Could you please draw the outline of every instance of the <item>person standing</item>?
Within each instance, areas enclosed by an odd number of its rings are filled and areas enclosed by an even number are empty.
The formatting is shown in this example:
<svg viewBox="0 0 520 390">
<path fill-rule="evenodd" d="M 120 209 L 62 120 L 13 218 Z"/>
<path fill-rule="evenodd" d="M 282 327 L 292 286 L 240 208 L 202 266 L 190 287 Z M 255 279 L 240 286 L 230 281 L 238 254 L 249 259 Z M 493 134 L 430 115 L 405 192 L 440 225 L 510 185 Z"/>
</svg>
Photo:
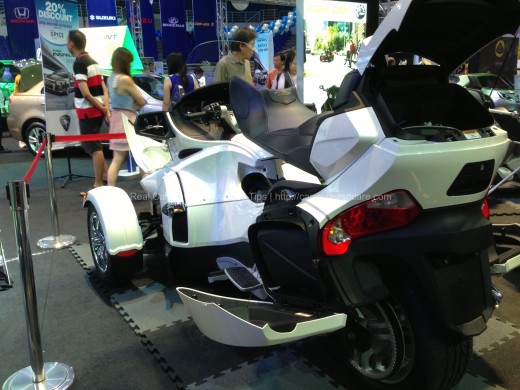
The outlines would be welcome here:
<svg viewBox="0 0 520 390">
<path fill-rule="evenodd" d="M 3 96 L 3 91 L 0 90 L 0 106 L 1 110 L 0 115 L 0 153 L 8 153 L 12 151 L 6 148 L 2 145 L 3 132 L 8 130 L 6 118 L 4 115 L 6 110 L 5 107 L 6 99 L 4 95 Z M 2 78 L 5 70 L 5 66 L 1 61 L 0 63 L 0 78 Z"/>
<path fill-rule="evenodd" d="M 203 69 L 199 67 L 195 68 L 195 69 L 193 74 L 197 83 L 199 87 L 201 87 L 205 86 L 205 82 L 206 83 Z"/>
<path fill-rule="evenodd" d="M 273 61 L 274 69 L 268 72 L 268 76 L 266 84 L 266 88 L 268 89 L 272 89 L 272 85 L 273 81 L 277 76 L 279 73 L 283 71 L 285 62 L 285 54 L 280 52 L 277 52 L 273 57 Z"/>
<path fill-rule="evenodd" d="M 80 134 L 99 134 L 104 119 L 109 123 L 110 117 L 108 93 L 102 75 L 101 68 L 97 62 L 85 51 L 86 43 L 86 37 L 84 33 L 78 30 L 72 30 L 68 32 L 67 43 L 67 50 L 76 58 L 73 65 L 75 91 L 74 92 L 74 99 L 76 111 L 79 120 Z M 93 188 L 98 187 L 103 185 L 103 176 L 106 170 L 106 165 L 102 145 L 100 141 L 81 142 L 83 148 L 92 158 L 94 170 L 94 181 Z"/>
<path fill-rule="evenodd" d="M 238 28 L 229 44 L 230 49 L 229 53 L 220 59 L 215 67 L 214 76 L 214 81 L 217 82 L 230 81 L 232 77 L 236 76 L 241 78 L 252 84 L 253 83 L 250 63 L 249 59 L 253 56 L 255 50 L 254 47 L 257 36 L 256 32 L 247 28 Z"/>
<path fill-rule="evenodd" d="M 283 71 L 278 74 L 273 82 L 271 89 L 282 89 L 292 87 L 296 88 L 297 84 L 297 67 L 296 50 L 291 50 L 287 53 L 286 57 Z"/>
<path fill-rule="evenodd" d="M 123 114 L 132 122 L 134 122 L 137 110 L 145 105 L 146 101 L 136 87 L 130 73 L 130 67 L 133 60 L 133 55 L 128 49 L 120 47 L 114 51 L 111 61 L 112 73 L 107 80 L 108 90 L 110 100 L 111 118 L 109 130 L 109 134 L 124 133 Z M 110 141 L 110 149 L 113 153 L 113 157 L 107 172 L 107 182 L 109 186 L 115 186 L 121 165 L 122 165 L 129 151 L 129 146 L 126 139 L 114 139 Z"/>
<path fill-rule="evenodd" d="M 177 103 L 181 96 L 179 90 L 179 86 L 183 86 L 184 93 L 188 93 L 198 88 L 198 83 L 195 82 L 194 77 L 188 76 L 185 62 L 181 53 L 179 52 L 172 52 L 167 56 L 166 60 L 168 71 L 168 77 L 164 79 L 163 90 L 163 104 L 162 109 L 165 111 L 169 110 L 172 103 Z"/>
</svg>

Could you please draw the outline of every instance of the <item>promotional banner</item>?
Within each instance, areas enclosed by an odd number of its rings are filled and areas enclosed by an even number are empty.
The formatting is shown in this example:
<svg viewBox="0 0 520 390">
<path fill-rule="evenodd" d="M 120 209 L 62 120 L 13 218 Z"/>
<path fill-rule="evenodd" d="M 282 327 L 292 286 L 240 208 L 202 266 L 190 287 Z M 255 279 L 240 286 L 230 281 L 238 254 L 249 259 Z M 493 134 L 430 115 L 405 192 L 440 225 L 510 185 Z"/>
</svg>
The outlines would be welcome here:
<svg viewBox="0 0 520 390">
<path fill-rule="evenodd" d="M 262 33 L 258 33 L 258 36 L 255 42 L 255 51 L 261 66 L 265 69 L 260 69 L 269 71 L 269 70 L 274 68 L 273 61 L 274 50 L 273 43 L 273 34 L 270 32 L 264 32 Z"/>
<path fill-rule="evenodd" d="M 181 52 L 186 60 L 188 53 L 188 34 L 186 30 L 185 3 L 184 1 L 163 1 L 160 2 L 161 31 L 163 46 L 163 51 L 165 59 L 170 52 Z"/>
<path fill-rule="evenodd" d="M 35 4 L 33 0 L 4 0 L 4 6 L 7 31 L 9 43 L 13 57 L 8 59 L 20 59 L 35 58 L 36 55 L 33 43 L 34 39 L 38 37 L 38 29 L 36 12 L 35 8 Z"/>
<path fill-rule="evenodd" d="M 141 30 L 143 42 L 143 57 L 153 57 L 154 59 L 158 59 L 157 51 L 156 36 L 153 9 L 153 0 L 140 0 L 141 26 Z M 132 14 L 132 0 L 126 0 L 127 17 L 129 30 L 132 31 L 132 24 L 134 20 L 134 16 Z"/>
<path fill-rule="evenodd" d="M 115 0 L 105 0 L 101 1 L 97 0 L 86 0 L 86 4 L 88 19 L 88 27 L 95 27 L 116 26 L 118 25 Z"/>
<path fill-rule="evenodd" d="M 74 110 L 74 87 L 73 64 L 76 58 L 67 51 L 67 37 L 70 30 L 78 29 L 79 25 L 78 16 L 78 7 L 77 3 L 64 0 L 55 1 L 41 0 L 35 0 L 42 57 L 43 76 L 45 92 L 46 125 L 48 133 L 63 134 L 67 132 L 79 134 L 79 126 Z"/>
<path fill-rule="evenodd" d="M 193 0 L 192 2 L 194 25 L 194 42 L 195 46 L 205 42 L 214 41 L 217 39 L 216 23 L 216 1 L 198 0 Z M 199 52 L 203 58 L 197 59 L 200 61 L 206 61 L 215 62 L 219 60 L 218 45 L 208 45 L 206 50 L 203 52 L 199 50 Z"/>
<path fill-rule="evenodd" d="M 83 28 L 78 29 L 85 34 L 87 39 L 86 51 L 93 57 L 103 70 L 109 72 L 111 69 L 111 59 L 114 51 L 119 47 L 123 47 L 129 50 L 133 55 L 134 59 L 131 65 L 131 71 L 143 71 L 143 65 L 138 54 L 130 32 L 127 26 L 113 26 L 109 27 Z"/>
</svg>

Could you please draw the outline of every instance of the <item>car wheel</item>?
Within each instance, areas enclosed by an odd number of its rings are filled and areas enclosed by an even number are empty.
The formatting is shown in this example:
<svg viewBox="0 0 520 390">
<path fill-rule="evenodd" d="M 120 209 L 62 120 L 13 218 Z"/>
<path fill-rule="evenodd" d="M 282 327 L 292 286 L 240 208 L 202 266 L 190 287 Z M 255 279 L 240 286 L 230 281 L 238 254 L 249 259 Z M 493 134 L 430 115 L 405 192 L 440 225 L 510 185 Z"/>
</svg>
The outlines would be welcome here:
<svg viewBox="0 0 520 390">
<path fill-rule="evenodd" d="M 34 155 L 36 155 L 41 145 L 40 138 L 43 137 L 46 132 L 46 127 L 44 123 L 38 122 L 32 122 L 27 128 L 24 133 L 23 138 L 26 144 L 29 151 Z"/>
<path fill-rule="evenodd" d="M 141 250 L 130 256 L 126 256 L 120 257 L 116 255 L 111 255 L 108 251 L 106 243 L 106 233 L 103 229 L 103 225 L 99 214 L 94 205 L 90 204 L 88 207 L 88 214 L 87 218 L 88 224 L 88 233 L 91 251 L 95 266 L 95 273 L 97 277 L 109 285 L 114 286 L 121 286 L 129 283 L 134 273 L 142 268 L 143 258 L 143 251 Z"/>
</svg>

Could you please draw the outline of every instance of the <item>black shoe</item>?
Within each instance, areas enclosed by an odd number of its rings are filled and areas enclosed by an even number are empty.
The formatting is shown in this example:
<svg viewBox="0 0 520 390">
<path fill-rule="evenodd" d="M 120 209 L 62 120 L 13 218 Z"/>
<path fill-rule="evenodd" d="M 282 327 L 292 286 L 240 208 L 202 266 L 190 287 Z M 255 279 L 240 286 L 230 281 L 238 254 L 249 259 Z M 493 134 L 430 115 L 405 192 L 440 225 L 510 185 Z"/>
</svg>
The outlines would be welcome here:
<svg viewBox="0 0 520 390">
<path fill-rule="evenodd" d="M 0 146 L 0 153 L 9 153 L 12 151 L 2 146 Z"/>
</svg>

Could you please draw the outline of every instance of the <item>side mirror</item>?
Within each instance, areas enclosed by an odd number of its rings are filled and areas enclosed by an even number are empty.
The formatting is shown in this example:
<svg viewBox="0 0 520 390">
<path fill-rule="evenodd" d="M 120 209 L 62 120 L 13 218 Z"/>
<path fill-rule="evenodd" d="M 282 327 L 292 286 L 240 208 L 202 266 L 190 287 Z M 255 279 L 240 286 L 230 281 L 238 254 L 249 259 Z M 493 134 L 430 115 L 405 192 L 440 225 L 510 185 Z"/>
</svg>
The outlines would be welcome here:
<svg viewBox="0 0 520 390">
<path fill-rule="evenodd" d="M 325 90 L 324 86 L 322 84 L 321 86 L 320 84 L 319 89 L 324 90 Z"/>
<path fill-rule="evenodd" d="M 170 127 L 171 120 L 168 116 L 168 112 L 164 111 L 159 111 L 157 112 L 150 112 L 137 115 L 134 124 L 134 128 L 137 134 L 151 138 L 160 141 L 174 137 L 174 133 Z"/>
</svg>

